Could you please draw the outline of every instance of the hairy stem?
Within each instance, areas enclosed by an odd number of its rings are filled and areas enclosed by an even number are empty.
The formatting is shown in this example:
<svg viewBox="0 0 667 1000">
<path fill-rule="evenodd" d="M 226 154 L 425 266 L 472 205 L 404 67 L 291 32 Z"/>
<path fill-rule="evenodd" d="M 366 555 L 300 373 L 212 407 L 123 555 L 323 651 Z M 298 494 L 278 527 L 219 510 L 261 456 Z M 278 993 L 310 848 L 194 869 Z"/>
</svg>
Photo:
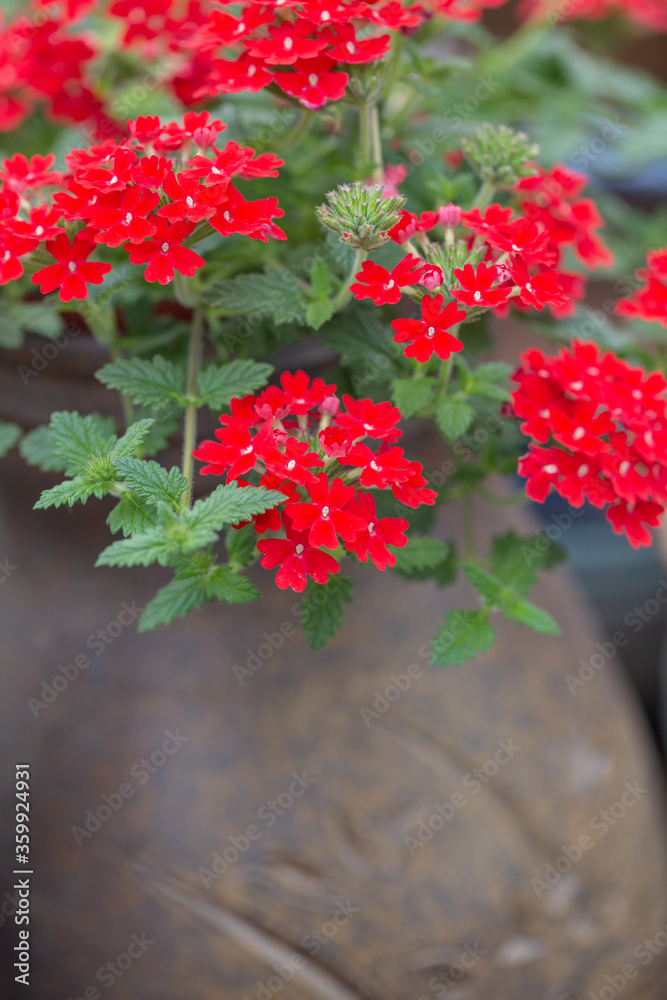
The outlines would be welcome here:
<svg viewBox="0 0 667 1000">
<path fill-rule="evenodd" d="M 197 398 L 197 385 L 201 358 L 203 326 L 203 313 L 201 305 L 196 305 L 193 311 L 188 354 L 188 361 L 186 391 L 187 404 L 184 419 L 182 473 L 187 482 L 187 486 L 181 497 L 182 507 L 189 509 L 191 502 L 194 465 L 193 452 L 196 440 L 197 410 L 196 402 Z"/>
<path fill-rule="evenodd" d="M 366 102 L 360 106 L 360 144 L 362 167 L 373 164 L 371 178 L 374 183 L 381 183 L 384 173 L 379 114 L 377 104 L 373 102 Z"/>
</svg>

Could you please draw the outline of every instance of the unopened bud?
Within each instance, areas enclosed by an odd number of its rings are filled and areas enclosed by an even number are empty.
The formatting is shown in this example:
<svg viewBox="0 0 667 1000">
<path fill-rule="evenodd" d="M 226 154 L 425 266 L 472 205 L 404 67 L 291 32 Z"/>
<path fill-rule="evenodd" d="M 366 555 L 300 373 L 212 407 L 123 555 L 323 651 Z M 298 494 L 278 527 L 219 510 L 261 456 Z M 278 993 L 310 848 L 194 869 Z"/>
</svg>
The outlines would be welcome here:
<svg viewBox="0 0 667 1000">
<path fill-rule="evenodd" d="M 201 149 L 208 149 L 216 142 L 217 134 L 215 130 L 209 127 L 199 127 L 193 133 L 193 139 L 196 146 Z"/>
<path fill-rule="evenodd" d="M 362 182 L 356 182 L 352 184 L 340 186 L 326 195 L 328 204 L 323 204 L 317 208 L 316 212 L 321 224 L 338 233 L 342 241 L 355 249 L 370 251 L 378 248 L 388 240 L 388 232 L 398 221 L 405 199 L 400 195 L 385 196 L 384 185 L 367 186 Z"/>
<path fill-rule="evenodd" d="M 443 206 L 438 209 L 438 215 L 439 221 L 445 228 L 452 228 L 458 225 L 461 220 L 461 208 L 458 206 L 450 202 L 447 206 Z"/>
<path fill-rule="evenodd" d="M 336 415 L 340 406 L 340 399 L 335 395 L 330 395 L 323 399 L 318 408 L 321 414 L 327 416 L 332 417 Z"/>
<path fill-rule="evenodd" d="M 441 268 L 433 264 L 427 264 L 423 266 L 422 273 L 419 283 L 424 286 L 430 291 L 440 288 L 444 280 L 444 274 Z"/>
</svg>

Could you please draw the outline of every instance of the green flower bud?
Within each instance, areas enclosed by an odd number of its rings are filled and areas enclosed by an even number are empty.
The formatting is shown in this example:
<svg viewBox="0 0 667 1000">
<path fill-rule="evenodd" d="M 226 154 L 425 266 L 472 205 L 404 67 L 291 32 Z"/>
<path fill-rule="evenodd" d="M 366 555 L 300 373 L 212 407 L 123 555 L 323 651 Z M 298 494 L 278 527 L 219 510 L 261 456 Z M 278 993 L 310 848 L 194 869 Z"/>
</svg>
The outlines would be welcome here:
<svg viewBox="0 0 667 1000">
<path fill-rule="evenodd" d="M 369 186 L 360 181 L 351 184 L 341 185 L 326 195 L 328 203 L 317 207 L 316 213 L 321 223 L 338 234 L 342 242 L 354 248 L 370 251 L 378 248 L 388 240 L 388 231 L 398 222 L 405 198 L 399 194 L 384 198 L 384 185 Z"/>
<path fill-rule="evenodd" d="M 486 123 L 477 129 L 472 139 L 462 139 L 461 144 L 472 166 L 482 179 L 497 188 L 512 188 L 521 177 L 531 176 L 535 172 L 531 162 L 539 152 L 539 146 L 531 142 L 525 133 L 513 130 L 503 125 L 497 126 Z"/>
</svg>

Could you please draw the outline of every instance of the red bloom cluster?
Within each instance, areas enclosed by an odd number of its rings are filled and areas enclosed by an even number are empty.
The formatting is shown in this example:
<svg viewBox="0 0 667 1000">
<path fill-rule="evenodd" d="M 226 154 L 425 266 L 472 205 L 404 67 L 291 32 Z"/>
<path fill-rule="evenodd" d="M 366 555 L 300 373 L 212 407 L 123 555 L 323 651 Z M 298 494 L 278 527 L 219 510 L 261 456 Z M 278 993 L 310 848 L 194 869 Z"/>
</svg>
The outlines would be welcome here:
<svg viewBox="0 0 667 1000">
<path fill-rule="evenodd" d="M 234 12 L 215 9 L 191 43 L 201 53 L 213 54 L 219 49 L 235 52 L 236 58 L 212 58 L 212 72 L 197 94 L 201 97 L 243 91 L 258 91 L 273 83 L 307 108 L 318 109 L 328 101 L 338 101 L 345 92 L 349 76 L 342 67 L 378 61 L 390 50 L 390 35 L 385 32 L 414 28 L 420 24 L 424 15 L 420 7 L 411 7 L 400 0 L 381 0 L 377 2 L 362 0 L 340 0 L 335 4 L 322 0 L 292 0 L 261 6 L 252 0 L 232 4 L 226 1 L 219 6 L 230 6 Z"/>
<path fill-rule="evenodd" d="M 421 464 L 406 458 L 403 449 L 395 446 L 402 434 L 397 425 L 401 418 L 400 410 L 388 403 L 342 396 L 343 408 L 334 394 L 336 387 L 299 371 L 281 375 L 281 387 L 271 386 L 258 395 L 231 401 L 231 416 L 220 416 L 222 428 L 216 431 L 216 441 L 204 441 L 193 455 L 205 463 L 202 474 L 224 475 L 245 485 L 244 475 L 253 470 L 260 474 L 259 484 L 284 493 L 285 503 L 252 519 L 257 533 L 278 532 L 282 537 L 262 539 L 258 544 L 264 568 L 280 567 L 276 579 L 278 587 L 303 591 L 309 576 L 320 584 L 339 571 L 338 559 L 324 549 L 337 550 L 341 544 L 365 563 L 370 558 L 381 571 L 396 562 L 387 545 L 405 546 L 408 523 L 404 518 L 378 517 L 371 489 L 390 489 L 398 502 L 412 508 L 435 502 L 437 494 L 427 487 Z M 364 439 L 379 443 L 375 451 Z"/>
<path fill-rule="evenodd" d="M 632 296 L 619 300 L 616 305 L 616 311 L 621 315 L 632 318 L 639 318 L 648 322 L 658 322 L 667 328 L 667 247 L 651 252 L 647 255 L 647 269 L 643 269 L 638 272 L 639 278 L 645 282 L 644 287 L 635 292 Z"/>
<path fill-rule="evenodd" d="M 519 461 L 519 474 L 527 478 L 526 495 L 543 503 L 552 487 L 575 508 L 587 500 L 599 509 L 608 505 L 606 515 L 616 533 L 625 533 L 634 548 L 652 543 L 648 527 L 657 527 L 667 502 L 667 382 L 662 374 L 633 367 L 610 352 L 602 354 L 596 344 L 575 342 L 571 348 L 562 349 L 557 356 L 546 357 L 536 348 L 522 356 L 523 365 L 513 378 L 520 384 L 513 394 L 514 411 L 523 421 L 520 429 L 538 443 L 530 444 L 528 453 Z"/>
<path fill-rule="evenodd" d="M 404 210 L 388 235 L 397 245 L 408 244 L 413 251 L 413 236 L 428 257 L 430 243 L 426 234 L 441 226 L 450 240 L 458 226 L 473 231 L 473 235 L 461 235 L 477 263 L 470 262 L 454 270 L 455 286 L 445 289 L 443 268 L 410 253 L 391 270 L 366 260 L 350 289 L 357 299 L 370 298 L 378 306 L 399 302 L 402 288 L 419 284 L 438 295 L 422 299 L 422 320 L 402 319 L 392 322 L 396 342 L 409 344 L 404 355 L 425 362 L 434 354 L 445 359 L 463 346 L 448 330 L 464 320 L 468 314 L 455 306 L 457 302 L 473 310 L 506 310 L 511 299 L 518 310 L 549 308 L 558 318 L 575 313 L 575 300 L 583 298 L 584 276 L 560 268 L 564 249 L 571 246 L 581 261 L 591 268 L 611 264 L 614 259 L 595 231 L 603 223 L 592 200 L 579 197 L 587 177 L 559 165 L 547 172 L 537 168 L 534 176 L 519 181 L 514 191 L 522 213 L 514 217 L 514 209 L 494 203 L 481 212 L 478 208 L 465 212 L 453 203 L 418 215 Z M 667 276 L 666 254 L 653 267 L 663 266 L 663 276 Z"/>
<path fill-rule="evenodd" d="M 576 4 L 563 4 L 561 0 L 523 0 L 519 10 L 525 16 L 547 17 L 551 13 L 556 13 L 559 19 L 585 19 L 598 20 L 619 13 L 631 20 L 658 31 L 667 31 L 667 9 L 663 0 L 577 0 Z"/>
<path fill-rule="evenodd" d="M 54 157 L 33 156 L 29 162 L 21 153 L 3 162 L 0 174 L 0 285 L 23 274 L 22 256 L 37 251 L 41 243 L 56 262 L 37 271 L 32 278 L 45 294 L 59 287 L 61 300 L 82 299 L 87 296 L 87 283 L 100 283 L 111 265 L 86 261 L 98 244 L 113 248 L 123 245 L 132 263 L 147 264 L 145 280 L 165 284 L 173 279 L 175 270 L 191 277 L 205 260 L 183 243 L 187 240 L 197 241 L 214 229 L 224 236 L 237 233 L 264 241 L 271 237 L 283 240 L 286 236 L 273 220 L 284 214 L 273 197 L 248 202 L 232 183 L 232 178 L 274 177 L 283 161 L 270 154 L 255 155 L 255 150 L 230 141 L 220 150 L 216 144 L 225 126 L 220 120 L 209 120 L 209 112 L 188 112 L 181 123 L 162 124 L 157 116 L 146 117 L 128 122 L 131 138 L 71 151 L 65 159 L 70 172 L 65 176 L 52 170 Z M 71 241 L 60 222 L 83 224 Z M 56 188 L 46 202 L 48 188 Z"/>
</svg>

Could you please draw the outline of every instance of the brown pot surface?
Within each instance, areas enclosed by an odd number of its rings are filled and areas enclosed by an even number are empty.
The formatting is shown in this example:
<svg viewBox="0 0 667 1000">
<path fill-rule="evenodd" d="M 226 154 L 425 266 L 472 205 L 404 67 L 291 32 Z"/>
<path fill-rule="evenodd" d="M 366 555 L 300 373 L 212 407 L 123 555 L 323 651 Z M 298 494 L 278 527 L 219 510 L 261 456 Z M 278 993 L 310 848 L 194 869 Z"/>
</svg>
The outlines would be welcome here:
<svg viewBox="0 0 667 1000">
<path fill-rule="evenodd" d="M 310 652 L 298 628 L 292 592 L 278 592 L 269 573 L 258 571 L 263 600 L 242 608 L 209 606 L 168 628 L 139 636 L 122 604 L 144 606 L 168 571 L 92 569 L 96 554 L 108 539 L 98 501 L 73 511 L 27 512 L 46 480 L 10 461 L 3 482 L 3 536 L 13 572 L 3 585 L 4 660 L 2 741 L 33 768 L 33 983 L 41 1000 L 102 996 L 113 986 L 115 1000 L 271 1000 L 275 993 L 288 1000 L 582 1000 L 624 977 L 627 1000 L 655 1000 L 667 950 L 654 955 L 641 943 L 661 936 L 667 924 L 661 779 L 632 698 L 613 659 L 573 693 L 565 680 L 596 652 L 597 634 L 579 592 L 565 572 L 545 578 L 534 598 L 561 622 L 563 638 L 537 636 L 520 627 L 498 622 L 499 646 L 463 668 L 431 669 L 424 648 L 450 607 L 475 605 L 466 585 L 443 591 L 368 568 L 354 573 L 357 602 L 346 609 L 344 627 L 324 651 Z M 91 660 L 44 708 L 34 705 L 78 655 Z M 504 529 L 508 515 L 484 508 L 485 533 Z M 238 680 L 249 660 L 262 666 Z M 12 945 L 17 930 L 2 917 Z"/>
</svg>

